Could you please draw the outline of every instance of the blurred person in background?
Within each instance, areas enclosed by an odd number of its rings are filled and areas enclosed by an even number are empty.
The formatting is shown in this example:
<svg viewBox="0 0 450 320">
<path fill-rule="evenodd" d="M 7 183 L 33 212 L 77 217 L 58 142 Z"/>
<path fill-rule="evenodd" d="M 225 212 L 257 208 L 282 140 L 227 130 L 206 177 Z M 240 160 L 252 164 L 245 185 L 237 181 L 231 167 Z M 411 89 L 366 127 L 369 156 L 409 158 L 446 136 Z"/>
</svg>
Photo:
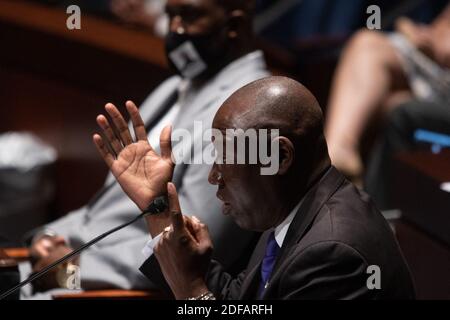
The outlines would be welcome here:
<svg viewBox="0 0 450 320">
<path fill-rule="evenodd" d="M 361 184 L 364 166 L 360 154 L 360 143 L 364 133 L 373 120 L 384 117 L 393 108 L 405 102 L 413 99 L 449 105 L 450 100 L 450 4 L 430 25 L 419 25 L 404 17 L 397 20 L 395 33 L 387 34 L 375 31 L 360 31 L 351 39 L 342 56 L 333 82 L 326 125 L 326 133 L 329 144 L 330 154 L 333 164 L 354 181 Z"/>
</svg>

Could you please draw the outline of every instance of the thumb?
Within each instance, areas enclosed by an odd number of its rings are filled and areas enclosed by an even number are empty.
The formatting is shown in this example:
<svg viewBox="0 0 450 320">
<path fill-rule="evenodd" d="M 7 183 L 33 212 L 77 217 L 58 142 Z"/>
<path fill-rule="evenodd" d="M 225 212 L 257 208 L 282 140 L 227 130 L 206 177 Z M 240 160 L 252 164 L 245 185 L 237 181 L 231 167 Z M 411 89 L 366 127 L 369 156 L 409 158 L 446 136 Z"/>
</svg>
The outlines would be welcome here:
<svg viewBox="0 0 450 320">
<path fill-rule="evenodd" d="M 210 245 L 211 243 L 211 238 L 209 235 L 208 227 L 204 224 L 202 223 L 198 229 L 195 235 L 197 239 L 198 242 L 206 246 Z"/>
<path fill-rule="evenodd" d="M 208 247 L 212 246 L 212 242 L 210 237 L 209 232 L 207 225 L 204 224 L 197 220 L 198 222 L 195 228 L 194 227 L 195 233 L 195 237 L 198 243 L 203 247 Z"/>
<path fill-rule="evenodd" d="M 179 203 L 178 195 L 176 189 L 175 185 L 173 183 L 169 182 L 167 186 L 169 205 L 169 210 L 173 228 L 175 232 L 180 231 L 184 229 L 184 222 Z"/>
</svg>

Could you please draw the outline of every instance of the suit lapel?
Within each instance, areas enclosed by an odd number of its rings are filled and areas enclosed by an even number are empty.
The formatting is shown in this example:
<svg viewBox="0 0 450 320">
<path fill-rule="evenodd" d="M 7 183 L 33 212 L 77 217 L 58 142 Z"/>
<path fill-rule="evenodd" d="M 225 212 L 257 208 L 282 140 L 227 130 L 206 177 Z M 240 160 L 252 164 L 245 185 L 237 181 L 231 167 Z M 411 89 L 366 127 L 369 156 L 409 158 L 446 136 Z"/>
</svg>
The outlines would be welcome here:
<svg viewBox="0 0 450 320">
<path fill-rule="evenodd" d="M 170 109 L 176 102 L 178 97 L 178 90 L 176 89 L 169 93 L 169 94 L 162 102 L 152 113 L 145 122 L 145 127 L 148 133 Z"/>
<path fill-rule="evenodd" d="M 303 237 L 313 222 L 325 202 L 331 197 L 344 181 L 345 179 L 342 174 L 333 167 L 330 167 L 321 179 L 308 191 L 289 228 L 273 269 L 268 288 L 264 291 L 264 297 L 270 290 L 272 280 L 278 277 L 282 274 L 281 265 L 289 255 L 291 250 Z"/>
</svg>

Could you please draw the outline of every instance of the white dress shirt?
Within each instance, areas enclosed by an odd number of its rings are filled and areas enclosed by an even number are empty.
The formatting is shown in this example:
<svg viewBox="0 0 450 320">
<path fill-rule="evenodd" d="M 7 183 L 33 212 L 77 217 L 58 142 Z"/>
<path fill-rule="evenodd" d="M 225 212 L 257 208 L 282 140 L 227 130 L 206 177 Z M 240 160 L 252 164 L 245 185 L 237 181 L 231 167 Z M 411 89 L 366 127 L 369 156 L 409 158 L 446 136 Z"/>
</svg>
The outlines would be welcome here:
<svg viewBox="0 0 450 320">
<path fill-rule="evenodd" d="M 282 223 L 277 226 L 274 231 L 274 233 L 275 239 L 279 247 L 281 248 L 291 223 L 301 205 L 303 199 L 299 201 L 299 202 L 292 210 L 288 216 L 284 219 Z"/>
</svg>

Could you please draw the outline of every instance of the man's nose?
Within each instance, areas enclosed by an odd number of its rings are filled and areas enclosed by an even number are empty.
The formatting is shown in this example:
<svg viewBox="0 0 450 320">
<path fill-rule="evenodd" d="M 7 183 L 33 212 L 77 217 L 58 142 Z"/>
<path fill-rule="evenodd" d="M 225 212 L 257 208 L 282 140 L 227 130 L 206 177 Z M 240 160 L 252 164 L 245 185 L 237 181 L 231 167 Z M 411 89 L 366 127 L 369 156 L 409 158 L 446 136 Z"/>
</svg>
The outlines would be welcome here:
<svg viewBox="0 0 450 320">
<path fill-rule="evenodd" d="M 221 174 L 217 168 L 217 164 L 214 164 L 211 169 L 208 176 L 208 182 L 213 185 L 217 185 L 221 183 Z"/>
<path fill-rule="evenodd" d="M 170 32 L 176 33 L 179 34 L 184 34 L 185 32 L 185 27 L 182 19 L 181 16 L 176 16 L 172 18 L 170 22 Z"/>
</svg>

